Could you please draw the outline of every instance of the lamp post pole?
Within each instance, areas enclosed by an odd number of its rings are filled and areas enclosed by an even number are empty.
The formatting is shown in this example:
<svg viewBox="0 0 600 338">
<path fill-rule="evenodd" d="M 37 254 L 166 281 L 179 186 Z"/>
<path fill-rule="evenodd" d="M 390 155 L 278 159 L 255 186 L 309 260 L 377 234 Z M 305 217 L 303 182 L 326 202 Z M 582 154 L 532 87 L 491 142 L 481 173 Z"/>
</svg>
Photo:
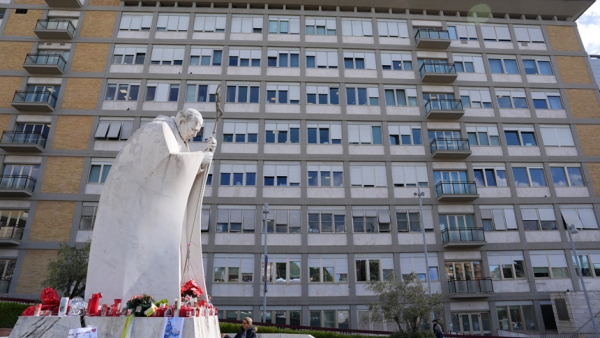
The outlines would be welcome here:
<svg viewBox="0 0 600 338">
<path fill-rule="evenodd" d="M 418 197 L 419 203 L 419 210 L 422 229 L 423 242 L 423 246 L 425 258 L 425 277 L 427 281 L 428 285 L 428 294 L 431 299 L 432 294 L 430 278 L 429 273 L 429 268 L 428 257 L 427 244 L 425 230 L 425 226 L 423 216 L 422 197 L 424 196 L 424 192 L 421 192 L 419 184 L 417 182 L 417 193 L 413 194 Z M 433 317 L 434 315 L 432 311 L 429 316 L 431 316 L 430 321 L 434 319 Z"/>
<path fill-rule="evenodd" d="M 573 254 L 575 255 L 575 260 L 577 269 L 584 294 L 588 309 L 590 315 L 596 338 L 600 338 L 597 326 L 595 322 L 595 318 L 591 307 L 588 295 L 583 277 L 582 270 L 572 236 L 572 234 L 578 233 L 578 231 L 574 224 L 568 225 L 568 232 L 567 230 L 572 247 Z"/>
<path fill-rule="evenodd" d="M 267 224 L 267 217 L 269 210 L 268 203 L 264 203 L 262 211 L 263 215 L 263 222 L 264 244 L 264 258 L 263 287 L 263 311 L 262 322 L 266 324 L 266 310 L 267 288 L 267 267 L 268 263 L 267 248 L 267 235 L 268 231 Z"/>
</svg>

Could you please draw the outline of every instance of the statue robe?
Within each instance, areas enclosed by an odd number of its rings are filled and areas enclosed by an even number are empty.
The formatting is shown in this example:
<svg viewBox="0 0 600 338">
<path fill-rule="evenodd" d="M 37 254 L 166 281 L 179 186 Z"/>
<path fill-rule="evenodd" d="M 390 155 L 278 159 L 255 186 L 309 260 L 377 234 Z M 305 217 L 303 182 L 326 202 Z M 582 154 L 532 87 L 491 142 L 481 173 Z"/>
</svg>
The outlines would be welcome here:
<svg viewBox="0 0 600 338">
<path fill-rule="evenodd" d="M 149 294 L 156 300 L 167 298 L 171 304 L 179 295 L 182 283 L 194 277 L 206 295 L 200 234 L 201 201 L 208 167 L 201 169 L 204 154 L 200 152 L 191 152 L 180 136 L 173 117 L 160 116 L 152 122 L 145 125 L 133 134 L 115 160 L 103 188 L 95 221 L 92 239 L 86 283 L 86 298 L 95 293 L 102 292 L 105 303 L 112 303 L 113 299 L 122 299 L 123 304 L 134 295 Z M 189 241 L 190 252 L 189 268 L 182 282 L 182 273 Z"/>
</svg>

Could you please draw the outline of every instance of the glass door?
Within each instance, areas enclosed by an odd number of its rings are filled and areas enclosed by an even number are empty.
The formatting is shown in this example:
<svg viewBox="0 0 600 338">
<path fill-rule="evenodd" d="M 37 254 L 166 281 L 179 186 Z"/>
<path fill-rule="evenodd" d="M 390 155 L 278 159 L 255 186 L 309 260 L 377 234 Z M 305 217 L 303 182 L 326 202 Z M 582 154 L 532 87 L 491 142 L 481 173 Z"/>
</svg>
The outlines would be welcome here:
<svg viewBox="0 0 600 338">
<path fill-rule="evenodd" d="M 452 327 L 453 331 L 460 332 L 464 334 L 479 335 L 490 335 L 490 328 L 489 313 L 453 313 L 452 316 Z"/>
</svg>

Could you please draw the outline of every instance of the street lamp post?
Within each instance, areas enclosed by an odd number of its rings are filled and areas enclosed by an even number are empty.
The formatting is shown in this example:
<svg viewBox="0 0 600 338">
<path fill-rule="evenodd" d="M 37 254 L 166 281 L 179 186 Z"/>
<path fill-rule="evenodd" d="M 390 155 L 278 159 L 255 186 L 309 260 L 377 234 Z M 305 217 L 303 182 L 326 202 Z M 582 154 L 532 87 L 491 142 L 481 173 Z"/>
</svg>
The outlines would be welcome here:
<svg viewBox="0 0 600 338">
<path fill-rule="evenodd" d="M 575 260 L 577 269 L 584 294 L 588 309 L 590 315 L 596 338 L 600 338 L 599 332 L 595 322 L 595 318 L 591 307 L 588 295 L 583 277 L 582 270 L 572 236 L 572 234 L 578 233 L 578 231 L 574 224 L 568 225 L 568 232 L 567 230 L 572 247 L 573 254 L 575 255 Z"/>
<path fill-rule="evenodd" d="M 422 227 L 423 245 L 425 257 L 425 277 L 427 281 L 428 285 L 428 292 L 430 298 L 432 295 L 430 278 L 429 277 L 429 270 L 428 257 L 427 244 L 425 230 L 425 226 L 423 216 L 422 197 L 424 196 L 424 192 L 421 192 L 419 184 L 417 182 L 417 193 L 413 194 L 418 197 L 419 203 L 419 210 L 421 223 Z M 430 321 L 434 319 L 434 315 L 432 311 L 429 316 L 431 316 Z"/>
<path fill-rule="evenodd" d="M 269 210 L 268 203 L 264 203 L 262 211 L 263 215 L 263 222 L 264 244 L 264 258 L 263 287 L 263 311 L 262 322 L 266 324 L 266 309 L 267 287 L 267 267 L 268 263 L 267 248 L 267 235 L 268 231 L 267 224 L 267 215 L 269 214 Z"/>
</svg>

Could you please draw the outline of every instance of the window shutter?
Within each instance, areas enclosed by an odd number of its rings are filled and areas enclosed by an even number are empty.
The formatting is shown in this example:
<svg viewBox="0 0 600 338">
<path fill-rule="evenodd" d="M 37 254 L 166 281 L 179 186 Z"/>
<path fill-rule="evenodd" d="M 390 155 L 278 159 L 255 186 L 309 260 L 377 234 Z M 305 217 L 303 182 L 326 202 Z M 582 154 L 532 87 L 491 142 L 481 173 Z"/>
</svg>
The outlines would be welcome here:
<svg viewBox="0 0 600 338">
<path fill-rule="evenodd" d="M 350 173 L 351 185 L 358 185 L 362 186 L 362 174 L 361 167 L 359 166 L 350 166 Z"/>
<path fill-rule="evenodd" d="M 197 15 L 195 16 L 194 25 L 194 31 L 204 31 L 205 29 L 205 22 L 211 17 L 209 17 Z"/>
<path fill-rule="evenodd" d="M 492 210 L 492 215 L 496 231 L 497 230 L 506 230 L 506 226 L 504 216 L 503 210 L 499 209 L 494 209 L 496 210 Z"/>
<path fill-rule="evenodd" d="M 255 210 L 254 210 L 247 209 L 243 210 L 243 229 L 246 230 L 255 230 Z"/>
<path fill-rule="evenodd" d="M 151 15 L 147 15 L 142 17 L 141 27 L 149 29 L 152 25 L 152 21 L 153 17 Z"/>
<path fill-rule="evenodd" d="M 528 34 L 527 28 L 521 27 L 514 27 L 515 34 L 518 42 L 528 42 L 530 41 L 529 36 L 529 32 Z"/>
<path fill-rule="evenodd" d="M 566 128 L 556 128 L 556 132 L 558 140 L 560 146 L 574 146 L 574 141 L 571 132 L 571 131 L 568 127 Z"/>
<path fill-rule="evenodd" d="M 340 139 L 340 141 L 342 137 L 342 133 L 341 124 L 332 124 L 330 127 L 331 138 L 334 139 Z"/>
<path fill-rule="evenodd" d="M 232 18 L 232 22 L 231 29 L 232 33 L 240 33 L 242 30 L 242 18 L 240 17 L 234 17 Z"/>
<path fill-rule="evenodd" d="M 217 223 L 229 223 L 229 209 L 218 209 L 217 218 Z"/>
<path fill-rule="evenodd" d="M 507 229 L 517 229 L 516 217 L 515 213 L 513 209 L 505 209 L 503 210 L 505 219 L 507 224 Z"/>
<path fill-rule="evenodd" d="M 241 272 L 244 273 L 253 273 L 254 267 L 254 258 L 252 257 L 250 258 L 242 258 L 241 261 Z"/>
<path fill-rule="evenodd" d="M 349 20 L 342 19 L 342 32 L 343 36 L 352 36 L 352 22 Z"/>
<path fill-rule="evenodd" d="M 383 187 L 387 186 L 386 167 L 384 166 L 376 166 L 375 168 L 374 166 L 375 172 L 375 179 L 376 183 L 375 186 L 379 187 Z"/>
<path fill-rule="evenodd" d="M 360 141 L 359 125 L 351 124 L 349 124 L 348 127 L 348 135 L 349 143 L 359 143 Z"/>
<path fill-rule="evenodd" d="M 582 209 L 578 209 L 579 213 L 579 217 L 581 220 L 583 224 L 583 228 L 592 229 L 597 229 L 598 227 L 594 212 L 592 208 L 580 208 Z"/>
<path fill-rule="evenodd" d="M 132 16 L 127 15 L 123 15 L 121 19 L 119 30 L 129 30 L 131 24 L 132 18 Z"/>
<path fill-rule="evenodd" d="M 401 30 L 400 31 L 399 26 L 406 25 L 406 23 L 390 22 L 388 22 L 387 28 L 388 26 L 389 33 L 388 33 L 390 37 L 405 37 L 408 35 L 404 35 L 404 36 L 400 34 Z"/>
<path fill-rule="evenodd" d="M 417 176 L 417 183 L 422 182 L 428 182 L 428 178 L 427 169 L 426 165 L 421 166 L 421 165 L 415 167 Z"/>
<path fill-rule="evenodd" d="M 533 42 L 544 42 L 544 40 L 542 32 L 540 27 L 531 27 L 527 29 L 531 40 Z"/>
<path fill-rule="evenodd" d="M 583 224 L 582 224 L 578 214 L 577 213 L 577 209 L 569 209 L 565 208 L 565 209 L 561 208 L 561 212 L 564 222 L 566 223 L 565 226 L 569 227 L 572 223 L 577 229 L 581 229 L 583 228 Z"/>
<path fill-rule="evenodd" d="M 300 29 L 299 18 L 290 18 L 289 23 L 290 27 L 289 25 L 290 33 L 293 34 L 299 34 Z"/>
<path fill-rule="evenodd" d="M 357 20 L 353 20 L 351 21 L 352 29 L 352 34 L 350 35 L 357 36 L 363 36 L 363 28 L 362 21 Z"/>
<path fill-rule="evenodd" d="M 372 144 L 372 135 L 371 130 L 372 130 L 370 125 L 364 125 L 362 124 L 358 126 L 359 128 L 359 133 L 360 143 Z"/>
<path fill-rule="evenodd" d="M 363 21 L 362 24 L 362 34 L 360 35 L 367 36 L 371 36 L 373 35 L 372 22 L 373 21 Z"/>
<path fill-rule="evenodd" d="M 329 67 L 338 67 L 338 53 L 336 52 L 327 52 L 327 63 Z"/>
<path fill-rule="evenodd" d="M 289 183 L 300 183 L 301 179 L 300 169 L 300 165 L 290 165 L 288 171 L 289 169 L 288 177 Z"/>
<path fill-rule="evenodd" d="M 318 67 L 326 67 L 328 61 L 327 52 L 316 52 L 316 63 Z"/>
<path fill-rule="evenodd" d="M 110 126 L 110 127 L 107 134 L 107 138 L 111 139 L 115 139 L 119 137 L 120 129 L 121 131 L 122 122 L 120 121 L 111 121 Z"/>
<path fill-rule="evenodd" d="M 142 16 L 139 16 L 137 15 L 132 17 L 131 22 L 130 29 L 133 30 L 139 30 L 141 29 L 142 21 Z"/>
<path fill-rule="evenodd" d="M 391 222 L 390 219 L 390 214 L 389 210 L 380 210 L 378 213 L 379 223 L 388 224 Z"/>
<path fill-rule="evenodd" d="M 396 184 L 404 184 L 405 180 L 404 182 L 403 167 L 401 166 L 392 166 L 392 173 L 393 183 Z"/>
<path fill-rule="evenodd" d="M 510 41 L 511 39 L 510 33 L 508 27 L 506 26 L 496 26 L 495 29 L 498 39 L 502 40 L 506 40 Z"/>
<path fill-rule="evenodd" d="M 530 256 L 532 267 L 548 267 L 548 259 L 546 255 L 544 254 L 536 254 L 530 253 Z"/>
<path fill-rule="evenodd" d="M 566 260 L 565 255 L 561 253 L 562 254 L 549 254 L 548 257 L 550 262 L 550 266 L 553 267 L 567 267 L 567 263 Z"/>
<path fill-rule="evenodd" d="M 405 183 L 410 184 L 417 184 L 416 171 L 414 166 L 408 166 L 408 165 L 403 167 Z"/>
<path fill-rule="evenodd" d="M 482 35 L 484 39 L 489 40 L 496 40 L 496 33 L 494 27 L 495 26 L 487 26 L 481 25 Z"/>
<path fill-rule="evenodd" d="M 217 18 L 216 16 L 215 28 L 218 29 L 223 29 L 223 31 L 226 27 L 226 17 L 224 16 L 218 16 Z"/>
<path fill-rule="evenodd" d="M 176 28 L 180 31 L 187 31 L 189 24 L 189 16 L 179 16 L 178 27 Z"/>
<path fill-rule="evenodd" d="M 428 209 L 424 209 L 426 210 L 423 210 L 423 219 L 422 221 L 425 229 L 433 229 L 434 227 L 434 223 L 432 210 Z"/>
<path fill-rule="evenodd" d="M 522 218 L 524 221 L 527 220 L 538 220 L 537 210 L 535 209 L 521 209 Z"/>
<path fill-rule="evenodd" d="M 168 18 L 167 26 L 167 30 L 170 31 L 176 31 L 178 27 L 179 16 L 174 15 L 170 15 L 166 17 Z"/>
<path fill-rule="evenodd" d="M 208 231 L 209 229 L 210 211 L 210 209 L 202 209 L 201 220 L 201 230 L 204 231 Z"/>
<path fill-rule="evenodd" d="M 289 210 L 289 227 L 292 228 L 300 228 L 301 226 L 301 210 L 297 210 L 293 209 L 295 210 Z"/>
<path fill-rule="evenodd" d="M 108 131 L 110 125 L 110 121 L 100 121 L 95 136 L 95 138 L 106 138 L 106 135 Z"/>
<path fill-rule="evenodd" d="M 542 208 L 538 209 L 541 221 L 555 221 L 556 219 L 555 214 L 553 209 L 549 208 Z"/>
<path fill-rule="evenodd" d="M 335 261 L 335 273 L 338 274 L 347 274 L 348 272 L 348 263 L 347 258 L 336 258 Z"/>
<path fill-rule="evenodd" d="M 326 22 L 326 29 L 329 29 L 336 30 L 336 19 L 327 19 Z"/>
<path fill-rule="evenodd" d="M 161 61 L 163 52 L 163 48 L 161 47 L 154 47 L 152 51 L 151 60 L 152 61 Z"/>
<path fill-rule="evenodd" d="M 254 17 L 252 20 L 252 27 L 256 29 L 262 29 L 263 25 L 263 17 Z"/>
</svg>

